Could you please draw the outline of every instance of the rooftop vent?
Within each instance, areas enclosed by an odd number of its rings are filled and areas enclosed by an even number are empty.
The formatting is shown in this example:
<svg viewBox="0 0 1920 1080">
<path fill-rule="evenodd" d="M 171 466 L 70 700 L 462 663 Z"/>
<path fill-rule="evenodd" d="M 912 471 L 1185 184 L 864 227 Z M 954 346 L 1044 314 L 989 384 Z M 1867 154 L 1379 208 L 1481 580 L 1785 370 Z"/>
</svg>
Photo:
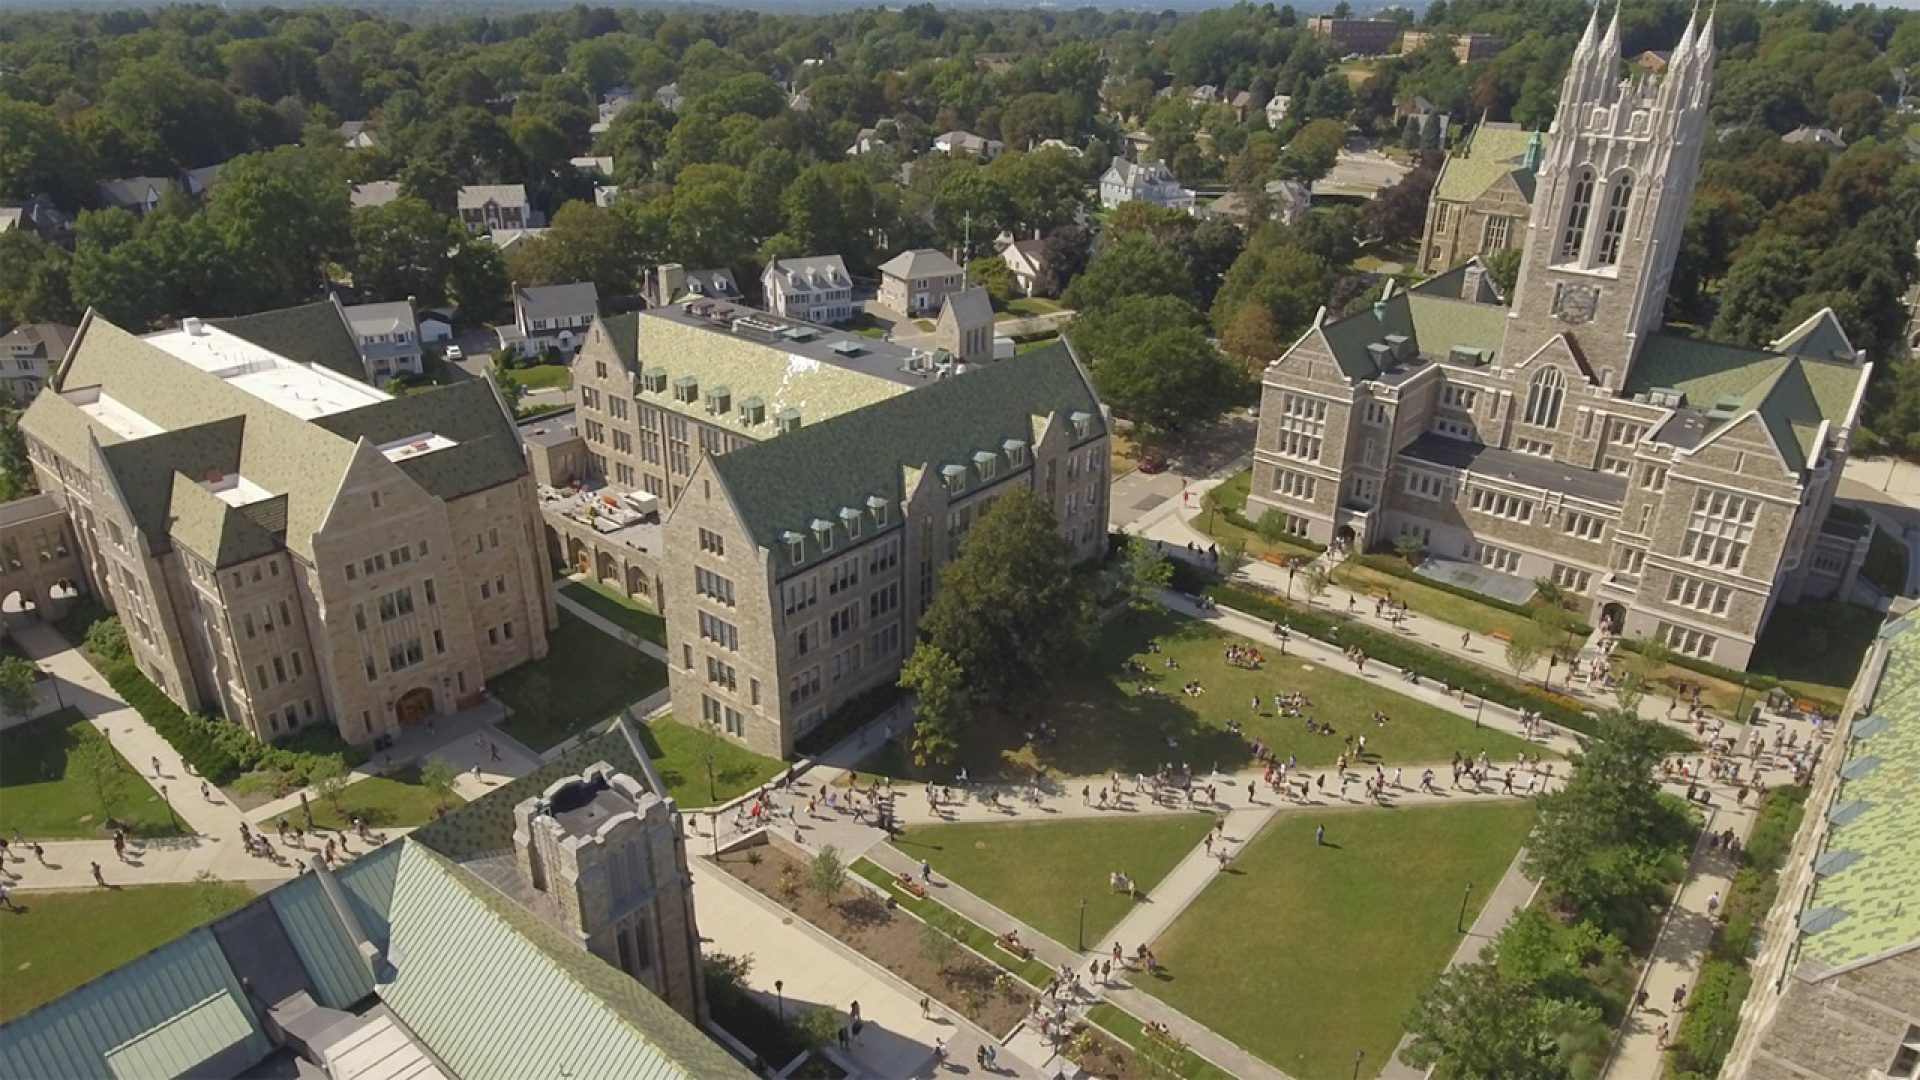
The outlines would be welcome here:
<svg viewBox="0 0 1920 1080">
<path fill-rule="evenodd" d="M 1415 342 L 1409 337 L 1404 335 L 1390 334 L 1385 337 L 1385 343 L 1389 346 L 1396 360 L 1405 361 L 1411 359 L 1415 352 Z"/>
<path fill-rule="evenodd" d="M 737 334 L 765 342 L 772 342 L 780 337 L 784 328 L 784 324 L 762 315 L 749 314 L 734 320 L 733 329 Z"/>
<path fill-rule="evenodd" d="M 1686 406 L 1686 394 L 1672 387 L 1656 387 L 1651 390 L 1648 396 L 1650 403 L 1656 406 L 1671 408 L 1681 408 Z"/>
<path fill-rule="evenodd" d="M 1451 347 L 1448 354 L 1449 362 L 1460 366 L 1473 367 L 1481 367 L 1487 363 L 1486 350 L 1465 346 L 1456 345 Z"/>
<path fill-rule="evenodd" d="M 1395 362 L 1392 348 L 1385 341 L 1371 343 L 1367 347 L 1368 354 L 1376 366 L 1382 368 L 1387 368 Z"/>
<path fill-rule="evenodd" d="M 863 350 L 862 344 L 854 338 L 845 338 L 836 342 L 832 346 L 833 352 L 844 357 L 858 356 Z"/>
</svg>

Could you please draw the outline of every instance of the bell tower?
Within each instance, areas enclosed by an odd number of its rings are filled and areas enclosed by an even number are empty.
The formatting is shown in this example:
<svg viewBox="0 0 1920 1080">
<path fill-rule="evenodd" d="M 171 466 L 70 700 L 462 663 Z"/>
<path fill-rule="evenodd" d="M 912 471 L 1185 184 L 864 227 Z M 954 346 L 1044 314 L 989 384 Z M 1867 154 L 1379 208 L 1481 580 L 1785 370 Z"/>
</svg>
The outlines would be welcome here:
<svg viewBox="0 0 1920 1080">
<path fill-rule="evenodd" d="M 1713 19 L 1690 19 L 1663 74 L 1640 72 L 1622 77 L 1618 8 L 1601 35 L 1595 9 L 1573 56 L 1551 129 L 1551 145 L 1543 160 L 1502 355 L 1517 360 L 1532 354 L 1557 333 L 1571 338 L 1596 379 L 1615 389 L 1624 383 L 1642 341 L 1659 327 L 1705 138 L 1714 60 Z"/>
</svg>

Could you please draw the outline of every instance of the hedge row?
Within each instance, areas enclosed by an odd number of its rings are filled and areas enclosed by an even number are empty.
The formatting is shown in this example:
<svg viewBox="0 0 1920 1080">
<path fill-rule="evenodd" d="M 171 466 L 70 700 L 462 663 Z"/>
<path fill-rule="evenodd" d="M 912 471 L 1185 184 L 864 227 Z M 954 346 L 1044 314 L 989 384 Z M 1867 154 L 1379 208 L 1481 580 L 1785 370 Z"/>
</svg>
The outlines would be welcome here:
<svg viewBox="0 0 1920 1080">
<path fill-rule="evenodd" d="M 186 713 L 140 672 L 131 661 L 121 661 L 108 667 L 105 674 L 113 690 L 145 719 L 180 755 L 190 769 L 211 783 L 223 785 L 237 778 L 243 770 L 242 764 L 223 743 L 218 728 L 234 726 Z"/>
<path fill-rule="evenodd" d="M 1420 575 L 1403 560 L 1395 556 L 1375 554 L 1360 554 L 1351 559 L 1364 567 L 1447 593 L 1505 612 L 1532 619 L 1540 609 L 1534 606 L 1514 603 L 1443 581 Z M 1567 628 L 1571 633 L 1583 638 L 1592 635 L 1593 626 L 1569 613 Z"/>
<path fill-rule="evenodd" d="M 1253 533 L 1263 539 L 1277 539 L 1268 537 L 1257 522 L 1248 518 L 1242 510 L 1220 506 L 1218 512 L 1232 524 Z M 1325 553 L 1327 546 L 1302 535 L 1282 530 L 1276 535 L 1279 542 L 1307 549 L 1316 553 Z M 1279 513 L 1271 510 L 1267 513 Z"/>
<path fill-rule="evenodd" d="M 1495 675 L 1487 669 L 1432 648 L 1320 610 L 1297 607 L 1265 589 L 1224 584 L 1182 564 L 1176 568 L 1175 587 L 1187 592 L 1203 592 L 1214 601 L 1268 621 L 1286 622 L 1293 630 L 1344 648 L 1360 647 L 1369 657 L 1510 708 L 1532 710 L 1550 722 L 1590 736 L 1598 729 L 1594 718 L 1575 700 Z M 1675 751 L 1692 748 L 1695 744 L 1680 733 L 1661 727 L 1662 744 Z"/>
</svg>

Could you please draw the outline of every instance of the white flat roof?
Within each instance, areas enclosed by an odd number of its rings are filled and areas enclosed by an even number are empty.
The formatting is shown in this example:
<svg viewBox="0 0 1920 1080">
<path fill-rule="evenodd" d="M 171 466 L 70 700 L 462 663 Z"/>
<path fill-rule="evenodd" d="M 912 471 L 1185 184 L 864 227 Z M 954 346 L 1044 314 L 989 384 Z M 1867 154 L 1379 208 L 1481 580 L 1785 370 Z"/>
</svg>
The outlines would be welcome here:
<svg viewBox="0 0 1920 1080">
<path fill-rule="evenodd" d="M 143 339 L 180 360 L 217 377 L 290 414 L 307 420 L 388 400 L 390 395 L 370 386 L 313 366 L 296 363 L 216 327 L 189 320 L 194 329 L 182 328 L 153 334 Z"/>
<path fill-rule="evenodd" d="M 78 407 L 84 413 L 123 438 L 131 441 L 162 433 L 165 429 L 140 414 L 129 406 L 94 386 L 81 388 L 63 393 L 63 397 Z"/>
<path fill-rule="evenodd" d="M 378 449 L 388 460 L 398 462 L 457 445 L 453 439 L 430 431 L 380 445 Z"/>
<path fill-rule="evenodd" d="M 272 493 L 258 484 L 237 473 L 229 473 L 216 480 L 201 480 L 198 485 L 229 505 L 237 508 L 274 497 Z"/>
</svg>

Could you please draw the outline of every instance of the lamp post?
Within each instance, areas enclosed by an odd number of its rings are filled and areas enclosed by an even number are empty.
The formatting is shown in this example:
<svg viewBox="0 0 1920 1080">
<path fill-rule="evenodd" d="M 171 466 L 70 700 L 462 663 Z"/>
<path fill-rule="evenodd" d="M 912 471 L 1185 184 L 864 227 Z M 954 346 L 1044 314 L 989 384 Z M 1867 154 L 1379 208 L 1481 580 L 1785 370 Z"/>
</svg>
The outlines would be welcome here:
<svg viewBox="0 0 1920 1080">
<path fill-rule="evenodd" d="M 1298 558 L 1289 559 L 1287 566 L 1288 570 L 1286 598 L 1290 603 L 1291 595 L 1291 590 L 1298 567 Z"/>
<path fill-rule="evenodd" d="M 710 802 L 717 802 L 714 767 L 715 763 L 714 756 L 709 752 L 705 758 L 709 781 L 709 794 Z"/>
<path fill-rule="evenodd" d="M 1743 678 L 1741 684 L 1741 691 L 1738 702 L 1732 718 L 1734 722 L 1739 723 L 1744 722 L 1743 714 L 1745 698 L 1749 690 L 1749 686 Z"/>
<path fill-rule="evenodd" d="M 1476 729 L 1480 728 L 1482 724 L 1481 716 L 1485 699 L 1483 694 L 1478 694 L 1476 698 L 1475 723 Z"/>
<path fill-rule="evenodd" d="M 1078 917 L 1077 944 L 1079 951 L 1084 951 L 1084 930 L 1085 914 L 1089 901 L 1083 898 L 1078 901 Z"/>
<path fill-rule="evenodd" d="M 783 994 L 784 984 L 783 980 L 776 979 L 774 983 L 777 999 L 778 1017 L 781 1022 L 784 1022 L 784 996 Z"/>
<path fill-rule="evenodd" d="M 1472 883 L 1468 881 L 1463 892 L 1462 903 L 1456 925 L 1456 932 L 1465 934 L 1466 930 L 1464 921 L 1468 906 Z"/>
<path fill-rule="evenodd" d="M 1365 1053 L 1363 1049 L 1356 1051 L 1354 1060 L 1353 1079 L 1357 1080 L 1364 1057 Z"/>
</svg>

